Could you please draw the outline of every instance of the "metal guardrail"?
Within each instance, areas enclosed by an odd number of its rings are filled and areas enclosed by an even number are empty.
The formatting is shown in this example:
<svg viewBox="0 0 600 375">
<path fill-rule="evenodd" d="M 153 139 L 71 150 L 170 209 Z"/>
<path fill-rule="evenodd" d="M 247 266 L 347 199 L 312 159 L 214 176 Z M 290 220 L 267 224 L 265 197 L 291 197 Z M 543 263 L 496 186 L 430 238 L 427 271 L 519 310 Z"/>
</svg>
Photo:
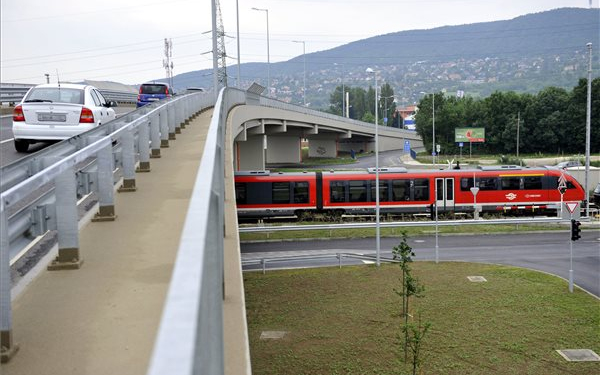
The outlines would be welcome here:
<svg viewBox="0 0 600 375">
<path fill-rule="evenodd" d="M 338 261 L 338 267 L 341 268 L 343 258 L 357 259 L 376 262 L 376 254 L 337 253 L 331 253 L 333 254 L 311 255 L 290 256 L 268 257 L 253 259 L 242 260 L 242 266 L 247 265 L 260 264 L 262 267 L 262 273 L 266 275 L 267 264 L 274 263 L 287 263 L 297 261 L 318 260 L 336 258 Z M 390 263 L 397 263 L 400 261 L 390 258 L 380 257 L 380 261 Z"/>
<path fill-rule="evenodd" d="M 0 85 L 0 103 L 16 103 L 20 102 L 30 88 L 36 85 L 20 84 L 3 84 Z M 113 100 L 119 103 L 137 103 L 137 93 L 99 89 L 99 90 L 107 100 Z"/>
<path fill-rule="evenodd" d="M 389 222 L 382 222 L 378 225 L 383 228 L 410 227 L 420 227 L 466 225 L 496 225 L 507 224 L 511 225 L 539 223 L 559 223 L 570 222 L 569 218 L 515 218 L 513 219 L 496 219 L 492 220 L 474 219 L 456 220 L 432 221 Z M 374 222 L 362 222 L 360 223 L 322 224 L 295 226 L 266 226 L 244 227 L 239 228 L 239 233 L 272 232 L 302 230 L 300 231 L 315 230 L 352 229 L 375 228 L 377 224 Z"/>
<path fill-rule="evenodd" d="M 245 92 L 229 88 L 222 89 L 217 100 L 205 143 L 205 147 L 192 194 L 163 314 L 149 369 L 148 375 L 183 374 L 211 375 L 224 373 L 223 322 L 223 270 L 224 226 L 224 144 L 227 115 L 234 106 L 245 103 L 246 99 Z"/>
<path fill-rule="evenodd" d="M 149 170 L 150 155 L 160 155 L 160 146 L 168 143 L 171 135 L 194 114 L 207 107 L 212 107 L 214 100 L 211 96 L 200 94 L 191 94 L 147 105 L 122 117 L 74 137 L 56 144 L 4 167 L 0 171 L 2 178 L 0 188 L 0 351 L 3 363 L 16 351 L 12 336 L 11 281 L 10 263 L 17 258 L 28 255 L 25 247 L 41 236 L 53 232 L 57 233 L 58 257 L 48 268 L 55 269 L 66 269 L 79 268 L 78 199 L 93 197 L 96 204 L 87 205 L 98 209 L 96 219 L 107 220 L 114 219 L 114 184 L 122 180 L 122 190 L 135 188 L 136 163 L 140 171 Z"/>
</svg>

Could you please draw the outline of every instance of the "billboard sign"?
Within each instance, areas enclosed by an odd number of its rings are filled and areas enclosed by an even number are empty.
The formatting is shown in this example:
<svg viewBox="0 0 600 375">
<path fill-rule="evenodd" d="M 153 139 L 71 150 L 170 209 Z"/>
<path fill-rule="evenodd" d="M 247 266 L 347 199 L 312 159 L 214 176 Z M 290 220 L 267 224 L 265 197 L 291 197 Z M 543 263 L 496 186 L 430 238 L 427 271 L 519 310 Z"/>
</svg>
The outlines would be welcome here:
<svg viewBox="0 0 600 375">
<path fill-rule="evenodd" d="M 455 142 L 485 142 L 485 128 L 455 128 Z"/>
</svg>

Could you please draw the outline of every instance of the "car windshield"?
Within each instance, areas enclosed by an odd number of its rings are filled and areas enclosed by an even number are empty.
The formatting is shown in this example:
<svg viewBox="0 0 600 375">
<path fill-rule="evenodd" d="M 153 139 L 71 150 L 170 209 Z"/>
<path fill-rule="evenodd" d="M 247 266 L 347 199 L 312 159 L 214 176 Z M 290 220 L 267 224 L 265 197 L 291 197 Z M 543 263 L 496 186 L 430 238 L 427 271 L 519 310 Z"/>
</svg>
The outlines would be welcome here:
<svg viewBox="0 0 600 375">
<path fill-rule="evenodd" d="M 36 102 L 48 102 L 61 103 L 84 104 L 84 91 L 81 89 L 50 87 L 33 88 L 24 100 L 25 103 Z"/>
<path fill-rule="evenodd" d="M 165 85 L 153 84 L 143 84 L 141 88 L 141 93 L 144 94 L 166 94 L 166 87 Z"/>
</svg>

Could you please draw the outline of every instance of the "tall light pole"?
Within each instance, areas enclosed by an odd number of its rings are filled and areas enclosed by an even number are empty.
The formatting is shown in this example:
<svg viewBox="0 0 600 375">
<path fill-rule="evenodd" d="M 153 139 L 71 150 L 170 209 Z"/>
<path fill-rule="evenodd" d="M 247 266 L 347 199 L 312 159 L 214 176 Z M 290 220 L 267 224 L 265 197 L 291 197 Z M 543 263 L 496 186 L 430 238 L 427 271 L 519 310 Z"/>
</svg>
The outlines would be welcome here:
<svg viewBox="0 0 600 375">
<path fill-rule="evenodd" d="M 370 68 L 366 68 L 366 72 L 374 75 L 375 79 L 375 107 L 374 105 L 375 113 L 375 152 L 376 172 L 375 170 L 376 178 L 376 186 L 375 190 L 376 198 L 376 264 L 379 268 L 380 264 L 380 198 L 379 189 L 380 191 L 379 182 L 379 160 L 378 155 L 379 151 L 378 142 L 378 78 L 377 76 L 378 72 Z"/>
<path fill-rule="evenodd" d="M 592 43 L 587 43 L 587 45 L 589 56 L 588 68 L 587 87 L 587 98 L 586 121 L 586 153 L 585 176 L 585 182 L 584 189 L 585 193 L 586 211 L 586 217 L 589 217 L 589 200 L 588 185 L 589 181 L 588 178 L 590 163 L 590 140 L 591 118 L 591 87 L 592 65 Z"/>
<path fill-rule="evenodd" d="M 267 70 L 267 92 L 268 90 L 267 96 L 270 96 L 270 59 L 269 38 L 269 24 L 268 9 L 258 8 L 253 7 L 252 9 L 258 11 L 263 11 L 266 13 L 267 31 L 267 63 L 268 61 Z"/>
<path fill-rule="evenodd" d="M 435 167 L 436 164 L 436 159 L 437 151 L 436 147 L 435 128 L 435 93 L 431 93 L 432 99 L 432 131 L 433 129 L 432 140 L 433 144 L 432 149 L 432 160 Z M 426 92 L 420 92 L 421 94 L 428 95 L 428 93 Z"/>
<path fill-rule="evenodd" d="M 297 43 L 302 43 L 303 47 L 303 67 L 304 71 L 303 82 L 303 101 L 305 108 L 306 106 L 306 60 L 305 45 L 305 41 L 299 41 L 295 40 L 292 42 Z"/>
<path fill-rule="evenodd" d="M 240 46 L 239 25 L 239 11 L 238 0 L 236 0 L 236 9 L 237 31 L 237 66 L 237 86 L 240 90 L 241 88 L 241 65 L 240 58 L 241 60 L 240 51 Z"/>
</svg>

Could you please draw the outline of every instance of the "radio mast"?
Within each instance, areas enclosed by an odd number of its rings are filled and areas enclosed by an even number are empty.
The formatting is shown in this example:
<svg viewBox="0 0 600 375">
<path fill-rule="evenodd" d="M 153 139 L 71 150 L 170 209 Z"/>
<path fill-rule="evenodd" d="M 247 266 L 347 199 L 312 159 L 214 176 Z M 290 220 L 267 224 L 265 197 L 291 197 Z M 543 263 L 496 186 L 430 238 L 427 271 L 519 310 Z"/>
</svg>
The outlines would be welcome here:
<svg viewBox="0 0 600 375">
<path fill-rule="evenodd" d="M 172 50 L 172 40 L 165 38 L 164 41 L 164 47 L 165 59 L 163 59 L 163 67 L 165 68 L 167 81 L 173 90 L 173 73 Z"/>
</svg>

